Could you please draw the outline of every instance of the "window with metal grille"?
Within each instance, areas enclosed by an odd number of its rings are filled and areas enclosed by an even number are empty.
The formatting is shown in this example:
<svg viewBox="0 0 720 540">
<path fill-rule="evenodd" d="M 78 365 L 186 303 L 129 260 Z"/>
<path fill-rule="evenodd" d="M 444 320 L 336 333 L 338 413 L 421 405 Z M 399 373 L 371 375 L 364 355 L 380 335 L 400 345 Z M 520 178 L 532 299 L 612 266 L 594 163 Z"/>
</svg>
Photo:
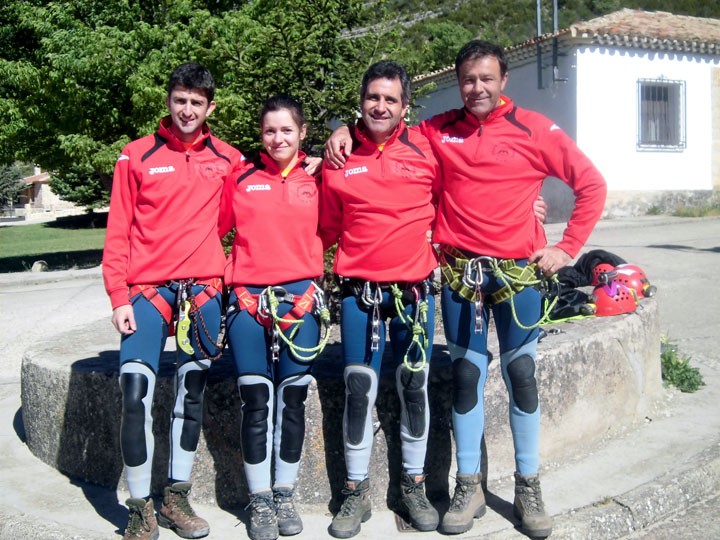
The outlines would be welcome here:
<svg viewBox="0 0 720 540">
<path fill-rule="evenodd" d="M 638 90 L 638 118 L 637 145 L 638 149 L 680 151 L 686 147 L 685 121 L 685 82 L 662 79 L 640 79 L 637 86 Z"/>
</svg>

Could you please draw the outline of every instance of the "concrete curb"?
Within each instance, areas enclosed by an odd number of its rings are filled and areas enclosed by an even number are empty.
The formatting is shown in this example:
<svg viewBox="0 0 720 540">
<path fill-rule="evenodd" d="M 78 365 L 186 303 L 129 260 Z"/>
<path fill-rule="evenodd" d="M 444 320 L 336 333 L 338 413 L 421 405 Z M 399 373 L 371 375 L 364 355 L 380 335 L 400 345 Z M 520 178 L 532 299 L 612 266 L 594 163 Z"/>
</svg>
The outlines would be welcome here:
<svg viewBox="0 0 720 540">
<path fill-rule="evenodd" d="M 555 517 L 555 525 L 552 537 L 573 540 L 606 540 L 619 538 L 643 529 L 683 511 L 704 498 L 717 492 L 720 487 L 720 443 L 702 451 L 693 464 L 665 474 L 624 494 Z M 489 538 L 505 538 L 502 536 L 489 536 Z"/>
</svg>

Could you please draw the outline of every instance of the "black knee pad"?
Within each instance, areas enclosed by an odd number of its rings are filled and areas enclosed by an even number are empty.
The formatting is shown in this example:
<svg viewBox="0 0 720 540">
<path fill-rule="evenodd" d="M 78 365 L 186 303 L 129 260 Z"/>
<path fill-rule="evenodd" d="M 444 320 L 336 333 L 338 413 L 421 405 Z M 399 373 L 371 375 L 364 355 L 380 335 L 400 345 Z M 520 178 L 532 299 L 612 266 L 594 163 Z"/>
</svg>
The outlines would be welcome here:
<svg viewBox="0 0 720 540">
<path fill-rule="evenodd" d="M 400 370 L 401 397 L 405 405 L 407 416 L 407 427 L 410 433 L 414 437 L 420 437 L 425 433 L 426 425 L 425 417 L 426 399 L 426 373 L 424 370 L 415 372 L 409 370 L 401 365 Z"/>
<path fill-rule="evenodd" d="M 242 443 L 243 457 L 246 462 L 252 464 L 262 463 L 266 458 L 266 447 L 269 412 L 269 387 L 265 384 L 252 384 L 248 385 L 240 385 L 240 394 L 242 402 Z"/>
<path fill-rule="evenodd" d="M 461 414 L 469 413 L 478 403 L 478 384 L 481 374 L 480 368 L 465 358 L 461 358 L 453 361 L 453 407 L 456 413 Z"/>
<path fill-rule="evenodd" d="M 369 393 L 372 387 L 372 381 L 369 374 L 363 373 L 352 372 L 347 375 L 346 379 L 347 399 L 346 397 L 347 433 L 348 441 L 354 445 L 359 444 L 363 439 L 366 416 L 369 412 Z"/>
<path fill-rule="evenodd" d="M 530 414 L 536 412 L 538 405 L 538 394 L 535 376 L 535 363 L 532 357 L 528 355 L 522 355 L 509 362 L 507 369 L 507 373 L 511 384 L 513 399 L 520 410 Z"/>
<path fill-rule="evenodd" d="M 146 412 L 145 405 L 142 400 L 147 396 L 149 385 L 148 379 L 144 374 L 131 372 L 120 374 L 120 384 L 122 395 L 121 444 L 122 455 L 126 465 L 133 467 L 144 464 L 148 458 L 146 450 L 145 429 L 145 420 Z"/>
<path fill-rule="evenodd" d="M 180 440 L 180 445 L 183 450 L 190 452 L 194 452 L 197 448 L 202 422 L 204 390 L 207 378 L 207 370 L 193 370 L 187 372 L 184 376 L 184 385 L 186 393 L 183 403 L 183 414 L 184 418 Z"/>
<path fill-rule="evenodd" d="M 305 403 L 307 396 L 308 389 L 307 385 L 290 385 L 285 387 L 279 399 L 283 399 L 284 405 L 282 416 L 282 428 L 280 450 L 280 456 L 282 460 L 291 463 L 295 463 L 300 460 L 305 433 Z"/>
</svg>

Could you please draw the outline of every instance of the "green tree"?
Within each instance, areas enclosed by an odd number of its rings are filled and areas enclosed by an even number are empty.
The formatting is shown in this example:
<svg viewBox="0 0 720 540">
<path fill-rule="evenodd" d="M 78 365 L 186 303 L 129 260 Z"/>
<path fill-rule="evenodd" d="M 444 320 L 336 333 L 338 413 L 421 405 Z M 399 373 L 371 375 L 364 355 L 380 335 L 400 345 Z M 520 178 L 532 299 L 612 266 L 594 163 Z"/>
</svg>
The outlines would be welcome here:
<svg viewBox="0 0 720 540">
<path fill-rule="evenodd" d="M 107 2 L 98 0 L 69 0 L 53 2 L 11 0 L 0 8 L 0 163 L 18 159 L 35 162 L 53 174 L 52 188 L 65 199 L 92 207 L 107 204 L 115 159 L 125 144 L 156 129 L 158 118 L 164 114 L 165 84 L 171 68 L 189 59 L 205 64 L 216 76 L 218 108 L 209 122 L 218 136 L 246 151 L 257 147 L 257 111 L 266 97 L 277 92 L 291 93 L 305 104 L 314 127 L 309 144 L 324 140 L 330 118 L 350 119 L 357 102 L 357 88 L 364 65 L 398 50 L 398 29 L 375 24 L 377 13 L 385 8 L 382 2 L 367 4 L 359 0 L 308 0 L 301 2 L 258 0 L 239 2 L 208 0 L 168 0 Z M 350 28 L 373 28 L 360 35 L 350 37 Z"/>
<path fill-rule="evenodd" d="M 20 180 L 25 176 L 24 172 L 18 164 L 0 166 L 0 209 L 4 210 L 13 205 L 20 191 L 27 186 Z"/>
</svg>

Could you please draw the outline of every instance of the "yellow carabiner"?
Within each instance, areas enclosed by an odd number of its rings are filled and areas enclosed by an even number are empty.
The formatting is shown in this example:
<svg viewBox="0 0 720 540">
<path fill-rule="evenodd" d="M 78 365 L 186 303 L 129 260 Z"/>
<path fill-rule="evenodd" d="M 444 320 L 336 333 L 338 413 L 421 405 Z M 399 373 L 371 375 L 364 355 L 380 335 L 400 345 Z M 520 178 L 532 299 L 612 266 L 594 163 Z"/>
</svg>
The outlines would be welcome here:
<svg viewBox="0 0 720 540">
<path fill-rule="evenodd" d="M 190 342 L 189 334 L 190 326 L 190 319 L 189 314 L 190 306 L 190 302 L 185 301 L 180 305 L 179 315 L 176 332 L 177 345 L 185 352 L 190 355 L 194 355 L 194 350 Z"/>
</svg>

